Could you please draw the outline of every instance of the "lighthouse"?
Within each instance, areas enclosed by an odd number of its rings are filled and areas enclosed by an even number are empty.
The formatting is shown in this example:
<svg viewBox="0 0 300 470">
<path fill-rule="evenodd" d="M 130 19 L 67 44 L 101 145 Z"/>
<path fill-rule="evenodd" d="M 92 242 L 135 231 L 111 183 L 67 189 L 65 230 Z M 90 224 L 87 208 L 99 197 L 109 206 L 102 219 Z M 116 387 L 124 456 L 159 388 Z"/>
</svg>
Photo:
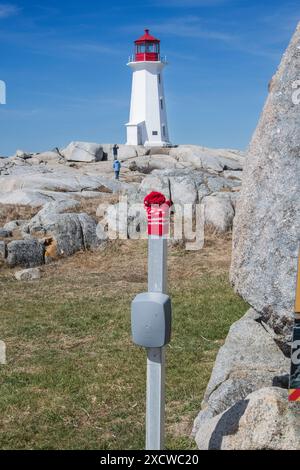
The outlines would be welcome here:
<svg viewBox="0 0 300 470">
<path fill-rule="evenodd" d="M 161 58 L 160 49 L 160 40 L 149 34 L 149 30 L 147 28 L 144 35 L 135 41 L 135 45 L 134 56 L 131 57 L 127 65 L 131 68 L 133 73 L 130 112 L 130 116 L 129 121 L 126 125 L 127 131 L 127 145 L 162 146 L 167 146 L 171 145 L 169 141 L 166 106 L 163 81 L 163 70 L 166 64 L 166 60 Z"/>
</svg>

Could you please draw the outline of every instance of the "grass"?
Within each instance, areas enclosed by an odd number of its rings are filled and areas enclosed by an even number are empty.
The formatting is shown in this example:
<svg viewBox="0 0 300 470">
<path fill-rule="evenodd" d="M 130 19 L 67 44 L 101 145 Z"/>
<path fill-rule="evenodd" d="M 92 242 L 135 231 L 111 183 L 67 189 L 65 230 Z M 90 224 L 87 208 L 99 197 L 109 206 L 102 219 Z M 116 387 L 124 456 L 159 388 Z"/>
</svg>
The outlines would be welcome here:
<svg viewBox="0 0 300 470">
<path fill-rule="evenodd" d="M 10 221 L 20 219 L 27 220 L 32 218 L 41 209 L 39 208 L 31 208 L 30 206 L 26 206 L 18 204 L 14 205 L 15 204 L 7 204 L 5 205 L 1 204 L 0 209 L 0 227 L 1 227 L 6 223 Z"/>
<path fill-rule="evenodd" d="M 0 398 L 0 449 L 140 449 L 144 448 L 145 384 L 145 352 L 130 342 L 130 303 L 134 295 L 146 289 L 146 242 L 127 242 L 116 242 L 108 247 L 106 251 L 94 253 L 80 253 L 66 260 L 44 267 L 41 281 L 20 283 L 14 280 L 12 272 L 2 268 L 0 276 L 1 301 L 0 306 L 1 327 L 0 338 L 6 342 L 8 364 L 0 368 L 1 393 Z M 248 306 L 232 292 L 227 279 L 231 243 L 229 236 L 222 239 L 210 235 L 204 249 L 199 252 L 186 252 L 180 249 L 170 249 L 169 264 L 169 282 L 173 305 L 173 335 L 171 344 L 167 347 L 166 420 L 166 445 L 168 449 L 192 449 L 194 444 L 190 437 L 193 421 L 200 409 L 202 397 L 209 378 L 216 354 L 232 323 L 243 315 Z"/>
</svg>

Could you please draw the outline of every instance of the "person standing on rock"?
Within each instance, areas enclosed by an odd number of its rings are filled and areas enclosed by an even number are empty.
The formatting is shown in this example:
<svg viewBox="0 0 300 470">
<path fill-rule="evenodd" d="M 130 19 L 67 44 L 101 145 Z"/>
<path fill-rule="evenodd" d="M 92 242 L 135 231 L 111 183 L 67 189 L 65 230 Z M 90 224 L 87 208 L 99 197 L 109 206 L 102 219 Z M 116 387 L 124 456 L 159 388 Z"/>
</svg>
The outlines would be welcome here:
<svg viewBox="0 0 300 470">
<path fill-rule="evenodd" d="M 118 152 L 119 146 L 116 144 L 114 144 L 113 148 L 113 152 L 114 160 L 117 160 L 118 158 Z"/>
<path fill-rule="evenodd" d="M 121 165 L 120 161 L 118 159 L 118 152 L 119 146 L 116 144 L 114 144 L 113 149 L 113 154 L 114 160 L 113 167 L 115 174 L 115 179 L 119 180 L 119 177 Z"/>
<path fill-rule="evenodd" d="M 119 180 L 120 171 L 121 167 L 121 164 L 119 160 L 117 158 L 115 161 L 114 159 L 113 167 L 115 174 L 115 179 L 118 180 Z"/>
</svg>

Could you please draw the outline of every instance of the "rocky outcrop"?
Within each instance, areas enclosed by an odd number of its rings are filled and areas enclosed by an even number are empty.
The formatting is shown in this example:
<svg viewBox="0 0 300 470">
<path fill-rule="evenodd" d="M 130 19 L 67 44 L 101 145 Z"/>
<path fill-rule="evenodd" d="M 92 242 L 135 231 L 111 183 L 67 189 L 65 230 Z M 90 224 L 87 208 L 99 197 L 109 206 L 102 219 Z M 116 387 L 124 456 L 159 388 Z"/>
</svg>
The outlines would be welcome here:
<svg viewBox="0 0 300 470">
<path fill-rule="evenodd" d="M 59 165 L 50 168 L 42 166 L 28 165 L 22 166 L 13 166 L 9 169 L 8 174 L 1 174 L 0 179 L 0 204 L 23 205 L 28 205 L 32 207 L 40 207 L 52 201 L 60 201 L 75 198 L 96 198 L 105 193 L 116 193 L 125 191 L 131 187 L 130 185 L 105 176 L 94 174 L 86 174 L 75 169 Z"/>
<path fill-rule="evenodd" d="M 252 139 L 244 168 L 242 190 L 237 206 L 237 214 L 234 225 L 233 254 L 231 272 L 231 281 L 238 293 L 257 310 L 261 312 L 266 320 L 280 333 L 289 334 L 294 301 L 295 283 L 300 234 L 300 107 L 293 98 L 296 82 L 299 78 L 300 70 L 300 24 L 283 58 L 277 74 L 273 78 L 270 93 L 258 126 Z"/>
<path fill-rule="evenodd" d="M 0 238 L 7 238 L 11 237 L 12 233 L 11 231 L 4 228 L 0 228 Z"/>
<path fill-rule="evenodd" d="M 22 204 L 34 207 L 42 206 L 53 200 L 59 201 L 73 197 L 93 197 L 106 192 L 118 192 L 125 193 L 136 189 L 137 183 L 130 181 L 134 175 L 138 176 L 138 183 L 148 174 L 155 177 L 152 183 L 165 176 L 170 181 L 176 183 L 173 188 L 174 198 L 183 200 L 189 197 L 189 191 L 195 192 L 194 181 L 196 180 L 196 189 L 201 186 L 199 196 L 205 195 L 220 191 L 229 187 L 238 189 L 240 185 L 240 175 L 243 164 L 243 156 L 241 152 L 225 150 L 211 149 L 195 146 L 179 146 L 172 149 L 149 149 L 139 146 L 119 145 L 118 157 L 122 162 L 121 181 L 115 181 L 111 161 L 106 161 L 113 159 L 111 144 L 95 144 L 84 142 L 73 142 L 65 149 L 36 154 L 22 153 L 0 161 L 0 204 Z M 100 162 L 97 152 L 103 150 L 103 157 Z M 68 158 L 76 158 L 77 162 L 68 163 Z M 151 185 L 149 178 L 145 181 L 145 188 Z M 187 180 L 191 177 L 192 181 L 191 186 Z"/>
<path fill-rule="evenodd" d="M 17 158 L 20 158 L 24 160 L 30 159 L 33 155 L 34 154 L 18 149 L 15 154 L 16 159 Z"/>
<path fill-rule="evenodd" d="M 77 142 L 71 142 L 66 148 L 61 150 L 60 153 L 64 156 L 67 161 L 82 162 L 95 162 L 103 160 L 103 147 L 97 143 Z"/>
<path fill-rule="evenodd" d="M 289 360 L 283 354 L 277 344 L 277 336 L 263 323 L 261 315 L 251 309 L 242 319 L 232 325 L 225 343 L 218 354 L 211 378 L 208 385 L 203 402 L 201 411 L 195 421 L 193 430 L 199 450 L 260 450 L 299 449 L 300 426 L 295 409 L 289 404 L 287 394 L 289 371 Z"/>
<path fill-rule="evenodd" d="M 147 150 L 145 147 L 141 146 L 126 145 L 122 144 L 118 144 L 118 158 L 121 162 L 125 162 L 127 160 L 138 157 L 141 157 L 147 154 Z M 110 161 L 114 160 L 113 149 L 114 144 L 102 144 L 105 159 Z"/>
<path fill-rule="evenodd" d="M 14 220 L 6 223 L 3 228 L 4 229 L 12 233 L 13 232 L 20 229 L 29 222 L 28 221 L 28 220 L 17 219 L 19 220 Z"/>
<path fill-rule="evenodd" d="M 167 192 L 166 196 L 171 197 L 174 203 L 180 203 L 200 201 L 205 196 L 211 195 L 216 192 L 234 192 L 240 188 L 241 183 L 236 180 L 231 179 L 227 179 L 221 176 L 217 176 L 208 172 L 197 171 L 188 169 L 182 170 L 177 169 L 173 170 L 155 170 L 148 176 L 142 182 L 139 189 L 141 193 L 146 193 L 159 187 L 158 191 Z"/>
<path fill-rule="evenodd" d="M 295 293 L 296 273 L 300 234 L 300 109 L 293 97 L 298 82 L 300 69 L 300 24 L 282 60 L 280 67 L 271 84 L 270 93 L 261 118 L 250 145 L 244 167 L 241 193 L 237 200 L 234 224 L 233 255 L 231 270 L 231 280 L 237 292 L 253 307 L 243 319 L 232 325 L 225 343 L 219 352 L 204 398 L 202 410 L 195 422 L 194 432 L 199 449 L 247 450 L 278 449 L 299 449 L 300 427 L 295 410 L 288 402 L 287 393 L 289 374 L 289 361 L 286 356 L 291 348 L 287 342 L 290 334 Z"/>
<path fill-rule="evenodd" d="M 300 443 L 299 439 L 300 431 L 298 412 L 293 406 L 289 405 L 287 394 L 287 390 L 275 387 L 265 387 L 250 394 L 244 399 L 239 401 L 222 413 L 201 423 L 196 436 L 197 445 L 200 450 L 300 450 Z"/>
<path fill-rule="evenodd" d="M 285 357 L 275 341 L 276 337 L 267 331 L 258 313 L 251 309 L 243 318 L 232 325 L 224 345 L 219 350 L 210 380 L 207 387 L 202 405 L 202 410 L 194 422 L 194 435 L 202 423 L 227 409 L 237 401 L 244 398 L 250 393 L 263 387 L 275 385 L 287 388 L 288 384 L 289 360 Z"/>
<path fill-rule="evenodd" d="M 46 246 L 45 253 L 45 257 L 46 263 L 56 258 L 70 256 L 80 250 L 93 249 L 98 248 L 103 241 L 98 239 L 96 232 L 97 225 L 94 219 L 84 213 L 63 213 L 64 204 L 57 208 L 57 205 L 49 204 L 40 211 L 30 222 L 24 229 L 33 236 L 45 239 Z"/>
<path fill-rule="evenodd" d="M 185 169 L 186 165 L 180 163 L 173 157 L 166 155 L 152 155 L 148 156 L 143 156 L 136 158 L 132 158 L 128 159 L 123 163 L 123 167 L 128 168 L 132 171 L 137 171 L 141 173 L 146 174 L 152 173 L 152 171 L 158 169 L 158 170 L 173 169 L 181 169 L 179 168 Z"/>
<path fill-rule="evenodd" d="M 213 149 L 192 145 L 180 145 L 180 146 L 170 149 L 169 154 L 170 156 L 175 158 L 179 162 L 185 164 L 191 164 L 195 169 L 206 170 L 217 173 L 217 174 L 227 170 L 242 170 L 243 168 L 244 158 L 243 153 L 236 150 L 220 149 Z"/>
<path fill-rule="evenodd" d="M 80 206 L 80 202 L 72 199 L 67 200 L 55 201 L 47 203 L 31 220 L 30 223 L 38 223 L 36 222 L 42 223 L 45 217 L 49 216 L 49 214 L 61 214 L 65 212 L 71 212 L 78 208 Z M 26 226 L 26 224 L 22 224 L 22 228 Z"/>
<path fill-rule="evenodd" d="M 20 151 L 12 157 L 0 161 L 0 205 L 29 206 L 40 209 L 38 215 L 29 221 L 11 221 L 0 228 L 3 258 L 7 259 L 7 242 L 11 236 L 15 238 L 21 236 L 26 240 L 36 238 L 44 242 L 45 252 L 44 261 L 48 262 L 62 256 L 69 256 L 79 250 L 95 248 L 107 238 L 104 229 L 107 225 L 116 230 L 121 229 L 123 236 L 135 237 L 146 229 L 146 215 L 142 206 L 144 197 L 152 190 L 161 191 L 179 207 L 205 202 L 207 222 L 219 231 L 226 231 L 231 229 L 236 197 L 241 184 L 240 176 L 243 164 L 243 156 L 240 151 L 211 149 L 195 146 L 180 146 L 168 149 L 164 148 L 147 149 L 141 146 L 128 146 L 119 144 L 118 157 L 122 162 L 121 181 L 115 181 L 112 165 L 113 155 L 113 144 L 100 144 L 84 142 L 73 142 L 64 149 L 56 149 L 50 152 L 32 153 Z M 97 198 L 102 205 L 107 206 L 106 197 L 111 194 L 128 195 L 128 216 L 121 220 L 121 211 L 118 204 L 108 209 L 104 223 L 96 226 L 96 222 L 85 214 L 74 213 L 80 200 L 87 198 Z M 191 222 L 191 214 L 196 212 L 194 206 L 187 216 Z"/>
<path fill-rule="evenodd" d="M 0 205 L 17 205 L 29 206 L 33 208 L 39 208 L 45 204 L 53 200 L 60 200 L 65 199 L 70 196 L 60 193 L 55 193 L 54 195 L 41 191 L 32 191 L 15 190 L 11 191 L 0 191 Z"/>
<path fill-rule="evenodd" d="M 29 268 L 31 269 L 27 269 L 20 271 L 16 272 L 15 275 L 16 280 L 21 281 L 31 281 L 40 279 L 41 276 L 39 268 Z"/>
<path fill-rule="evenodd" d="M 18 190 L 27 191 L 44 191 L 62 193 L 73 193 L 85 191 L 99 191 L 103 185 L 103 178 L 96 176 L 89 176 L 82 174 L 77 174 L 73 171 L 62 168 L 61 170 L 45 169 L 41 168 L 35 169 L 28 167 L 21 170 L 12 172 L 11 176 L 0 177 L 0 192 L 10 192 Z"/>
<path fill-rule="evenodd" d="M 173 203 L 183 206 L 185 204 L 194 204 L 203 202 L 205 209 L 205 223 L 214 227 L 217 231 L 226 232 L 232 228 L 233 220 L 235 213 L 235 205 L 237 192 L 240 186 L 239 180 L 225 178 L 221 176 L 216 176 L 208 172 L 204 172 L 192 170 L 177 170 L 166 170 L 162 171 L 156 170 L 144 179 L 139 188 L 139 195 L 140 201 L 148 193 L 154 190 L 160 191 L 167 197 L 172 199 Z"/>
<path fill-rule="evenodd" d="M 298 413 L 295 407 L 289 404 L 286 390 L 276 387 L 266 387 L 249 394 L 244 400 L 240 400 L 231 407 L 222 413 L 202 423 L 199 428 L 196 439 L 199 449 L 204 450 L 300 450 L 299 438 L 300 432 Z"/>
<path fill-rule="evenodd" d="M 7 254 L 6 245 L 7 244 L 3 241 L 0 241 L 0 259 L 5 259 Z"/>
<path fill-rule="evenodd" d="M 206 197 L 204 199 L 205 221 L 207 225 L 211 225 L 219 232 L 226 232 L 232 229 L 233 220 L 235 215 L 234 204 L 230 193 L 224 192 L 216 193 Z"/>
<path fill-rule="evenodd" d="M 77 201 L 71 200 L 64 200 L 46 204 L 30 221 L 13 221 L 9 223 L 12 230 L 18 230 L 18 234 L 24 237 L 22 240 L 14 240 L 8 243 L 4 241 L 0 241 L 0 256 L 5 260 L 9 267 L 14 267 L 21 266 L 25 268 L 30 268 L 41 265 L 62 257 L 70 256 L 78 251 L 97 249 L 105 243 L 106 239 L 105 235 L 102 230 L 97 228 L 97 224 L 94 219 L 85 213 L 79 213 L 69 212 L 75 209 L 81 204 Z"/>
<path fill-rule="evenodd" d="M 147 225 L 147 221 L 146 214 L 143 208 L 143 203 L 144 197 L 152 191 L 158 191 L 164 194 L 166 198 L 171 199 L 174 205 L 172 210 L 177 211 L 185 215 L 186 219 L 194 213 L 196 204 L 203 203 L 204 209 L 205 223 L 213 227 L 216 231 L 223 232 L 231 230 L 234 216 L 236 199 L 240 184 L 237 180 L 226 178 L 205 172 L 186 169 L 182 170 L 178 169 L 169 170 L 153 170 L 150 175 L 145 177 L 137 190 L 127 191 L 128 214 L 124 214 L 123 203 L 117 204 L 113 207 L 108 208 L 105 221 L 109 226 L 113 233 L 120 232 L 124 237 L 135 238 L 141 233 L 145 233 Z M 187 211 L 190 206 L 191 212 Z"/>
<path fill-rule="evenodd" d="M 44 165 L 51 164 L 55 164 L 62 163 L 64 159 L 62 155 L 56 150 L 57 151 L 52 151 L 44 152 L 32 155 L 32 156 L 29 163 L 39 165 L 44 164 Z"/>
<path fill-rule="evenodd" d="M 45 251 L 44 242 L 33 238 L 29 239 L 23 240 L 15 240 L 11 242 L 7 245 L 7 256 L 6 261 L 9 267 L 21 266 L 25 268 L 31 268 L 42 265 L 44 262 L 44 253 Z"/>
</svg>

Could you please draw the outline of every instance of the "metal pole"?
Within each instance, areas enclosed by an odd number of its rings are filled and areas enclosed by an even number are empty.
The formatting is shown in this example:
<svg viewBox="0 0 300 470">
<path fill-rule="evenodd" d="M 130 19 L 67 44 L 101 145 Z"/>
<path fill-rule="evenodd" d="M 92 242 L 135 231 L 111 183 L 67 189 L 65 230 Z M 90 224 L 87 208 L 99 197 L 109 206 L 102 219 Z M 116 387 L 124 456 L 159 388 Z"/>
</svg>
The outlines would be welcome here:
<svg viewBox="0 0 300 470">
<path fill-rule="evenodd" d="M 146 450 L 160 450 L 164 448 L 165 401 L 165 347 L 160 348 L 147 348 L 147 386 L 146 409 Z M 148 292 L 154 292 L 167 293 L 167 253 L 168 241 L 165 236 L 149 235 L 148 246 Z"/>
</svg>

